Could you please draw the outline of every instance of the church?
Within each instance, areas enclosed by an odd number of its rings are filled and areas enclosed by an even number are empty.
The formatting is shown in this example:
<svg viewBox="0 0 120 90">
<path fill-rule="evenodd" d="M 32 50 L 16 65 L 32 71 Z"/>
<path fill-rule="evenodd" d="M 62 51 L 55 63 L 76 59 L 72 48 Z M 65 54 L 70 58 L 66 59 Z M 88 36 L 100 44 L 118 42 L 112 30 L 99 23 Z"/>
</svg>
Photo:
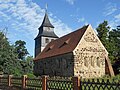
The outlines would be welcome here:
<svg viewBox="0 0 120 90">
<path fill-rule="evenodd" d="M 35 39 L 35 50 L 34 69 L 34 74 L 37 76 L 45 75 L 54 76 L 78 76 L 84 78 L 90 78 L 101 77 L 107 74 L 111 75 L 109 76 L 114 76 L 114 74 L 110 61 L 108 57 L 108 53 L 107 51 L 97 36 L 91 25 L 88 25 L 84 26 L 81 28 L 62 37 L 58 38 L 58 37 L 54 32 L 54 27 L 51 23 L 48 17 L 48 15 L 46 12 L 42 23 L 40 27 L 39 28 L 39 32 L 36 38 Z"/>
</svg>

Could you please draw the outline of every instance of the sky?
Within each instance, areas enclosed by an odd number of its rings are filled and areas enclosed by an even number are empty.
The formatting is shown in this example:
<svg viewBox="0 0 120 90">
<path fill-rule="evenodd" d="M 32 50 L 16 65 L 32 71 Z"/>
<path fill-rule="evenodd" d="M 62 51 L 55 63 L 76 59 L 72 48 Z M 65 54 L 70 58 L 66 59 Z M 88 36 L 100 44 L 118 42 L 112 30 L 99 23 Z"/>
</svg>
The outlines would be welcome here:
<svg viewBox="0 0 120 90">
<path fill-rule="evenodd" d="M 22 40 L 26 42 L 26 46 L 30 54 L 30 55 L 34 56 L 34 39 L 37 35 L 38 33 L 38 29 L 40 26 L 43 20 L 45 12 L 45 7 L 47 2 L 48 7 L 47 10 L 51 23 L 55 26 L 54 30 L 56 34 L 60 37 L 78 29 L 79 28 L 80 28 L 84 25 L 91 24 L 94 29 L 101 23 L 105 20 L 107 20 L 109 24 L 112 28 L 114 28 L 118 25 L 120 25 L 120 0 L 0 0 L 0 30 L 4 30 L 11 44 L 15 44 L 13 43 L 17 40 Z"/>
</svg>

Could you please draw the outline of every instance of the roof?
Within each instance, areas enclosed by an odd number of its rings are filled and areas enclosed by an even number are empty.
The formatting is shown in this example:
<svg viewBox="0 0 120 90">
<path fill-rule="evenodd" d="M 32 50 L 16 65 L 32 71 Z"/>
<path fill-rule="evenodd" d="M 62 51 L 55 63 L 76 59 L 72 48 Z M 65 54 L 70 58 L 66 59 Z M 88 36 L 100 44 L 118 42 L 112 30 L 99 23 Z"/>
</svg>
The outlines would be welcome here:
<svg viewBox="0 0 120 90">
<path fill-rule="evenodd" d="M 42 35 L 41 33 L 42 36 L 51 37 L 58 38 L 58 36 L 53 32 L 55 31 L 43 31 Z"/>
<path fill-rule="evenodd" d="M 55 31 L 47 31 L 43 30 L 43 31 L 40 35 L 40 32 L 35 39 L 36 39 L 41 36 L 48 37 L 58 38 L 58 36 L 53 32 Z"/>
<path fill-rule="evenodd" d="M 42 23 L 40 27 L 49 27 L 53 28 L 55 27 L 51 24 L 47 14 L 46 12 Z"/>
<path fill-rule="evenodd" d="M 86 26 L 85 26 L 71 33 L 64 36 L 49 43 L 41 53 L 39 54 L 38 55 L 34 60 L 40 60 L 41 59 L 50 57 L 59 55 L 67 53 L 73 52 L 73 51 L 76 47 L 81 39 L 83 35 L 87 29 L 89 25 L 88 25 Z"/>
</svg>

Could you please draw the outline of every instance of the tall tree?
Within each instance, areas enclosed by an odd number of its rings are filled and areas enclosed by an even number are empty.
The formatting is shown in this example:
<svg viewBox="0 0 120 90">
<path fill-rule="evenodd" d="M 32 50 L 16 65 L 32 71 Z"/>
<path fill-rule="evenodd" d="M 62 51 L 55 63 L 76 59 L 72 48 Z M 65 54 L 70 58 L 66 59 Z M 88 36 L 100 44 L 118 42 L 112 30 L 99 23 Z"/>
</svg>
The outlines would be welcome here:
<svg viewBox="0 0 120 90">
<path fill-rule="evenodd" d="M 108 51 L 108 46 L 109 48 L 108 43 L 109 43 L 108 40 L 108 35 L 110 28 L 110 26 L 108 26 L 108 22 L 107 21 L 103 21 L 105 22 L 99 24 L 99 25 L 96 29 L 98 33 L 98 36 L 101 41 Z"/>
<path fill-rule="evenodd" d="M 2 31 L 4 30 L 0 31 L 0 74 L 10 74 L 20 76 L 24 74 L 28 74 L 32 76 L 34 76 L 32 72 L 33 70 L 33 58 L 31 56 L 27 56 L 24 61 L 23 59 L 28 53 L 28 52 L 25 46 L 26 42 L 20 40 L 15 42 L 15 45 L 10 45 L 5 33 Z"/>
<path fill-rule="evenodd" d="M 28 74 L 33 72 L 33 57 L 32 56 L 28 56 L 27 55 L 26 60 L 20 62 L 22 67 L 23 74 Z"/>
<path fill-rule="evenodd" d="M 109 38 L 110 46 L 112 47 L 109 47 L 110 56 L 112 56 L 113 61 L 113 65 L 115 73 L 120 73 L 120 27 L 118 26 L 117 28 L 110 31 L 109 34 Z"/>
<path fill-rule="evenodd" d="M 120 26 L 119 26 L 115 29 L 110 30 L 110 26 L 108 26 L 108 22 L 107 21 L 103 21 L 105 22 L 99 24 L 99 25 L 96 29 L 98 33 L 98 36 L 101 41 L 107 50 L 109 54 L 109 57 L 111 61 L 114 68 L 114 70 L 116 74 L 119 73 L 120 73 Z"/>
<path fill-rule="evenodd" d="M 29 54 L 25 46 L 26 44 L 26 42 L 21 40 L 19 40 L 15 42 L 15 51 L 17 54 L 19 59 L 24 60 L 25 60 L 25 56 L 28 54 Z"/>
<path fill-rule="evenodd" d="M 3 32 L 0 32 L 0 72 L 4 73 L 5 74 L 16 74 L 16 73 L 20 74 L 20 70 L 21 68 L 19 62 L 17 60 L 16 53 L 15 55 L 13 46 L 10 45 L 8 41 L 8 40 Z"/>
</svg>

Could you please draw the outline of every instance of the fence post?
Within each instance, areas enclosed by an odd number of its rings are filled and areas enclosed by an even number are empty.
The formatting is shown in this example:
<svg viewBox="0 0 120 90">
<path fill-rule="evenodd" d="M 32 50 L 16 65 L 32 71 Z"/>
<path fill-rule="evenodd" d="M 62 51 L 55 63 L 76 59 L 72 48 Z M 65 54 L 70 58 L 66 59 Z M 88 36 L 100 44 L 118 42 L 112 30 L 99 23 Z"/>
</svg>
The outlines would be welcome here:
<svg viewBox="0 0 120 90">
<path fill-rule="evenodd" d="M 72 78 L 73 82 L 73 90 L 80 90 L 80 78 L 75 76 Z"/>
<path fill-rule="evenodd" d="M 42 78 L 42 90 L 47 90 L 47 76 L 43 75 Z"/>
<path fill-rule="evenodd" d="M 23 75 L 22 78 L 22 90 L 24 90 L 26 88 L 26 84 L 27 82 L 26 81 L 27 75 Z"/>
<path fill-rule="evenodd" d="M 8 75 L 8 86 L 10 87 L 11 86 L 12 76 L 13 75 Z"/>
</svg>

